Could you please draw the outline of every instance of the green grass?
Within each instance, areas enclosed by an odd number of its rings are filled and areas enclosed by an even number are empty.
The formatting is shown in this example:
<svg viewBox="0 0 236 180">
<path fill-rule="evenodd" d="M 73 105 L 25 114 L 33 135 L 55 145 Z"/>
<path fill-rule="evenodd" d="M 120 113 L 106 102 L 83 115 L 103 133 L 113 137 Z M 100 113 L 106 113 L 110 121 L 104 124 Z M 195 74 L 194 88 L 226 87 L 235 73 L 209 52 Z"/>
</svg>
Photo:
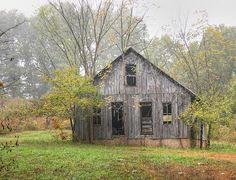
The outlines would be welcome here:
<svg viewBox="0 0 236 180">
<path fill-rule="evenodd" d="M 20 137 L 19 142 L 21 144 L 10 153 L 4 154 L 5 161 L 16 157 L 16 165 L 9 170 L 11 171 L 0 174 L 0 179 L 153 179 L 158 173 L 164 180 L 166 171 L 173 166 L 180 166 L 186 168 L 196 167 L 202 164 L 209 166 L 216 166 L 222 169 L 236 169 L 236 162 L 214 159 L 210 157 L 201 155 L 215 153 L 226 154 L 236 154 L 236 146 L 231 144 L 223 143 L 213 143 L 211 150 L 187 149 L 179 149 L 159 147 L 148 147 L 114 146 L 90 145 L 74 143 L 70 141 L 59 141 L 55 140 L 49 131 L 38 131 L 36 132 L 23 132 L 18 134 Z M 0 142 L 14 140 L 15 134 L 2 136 L 0 138 Z"/>
</svg>

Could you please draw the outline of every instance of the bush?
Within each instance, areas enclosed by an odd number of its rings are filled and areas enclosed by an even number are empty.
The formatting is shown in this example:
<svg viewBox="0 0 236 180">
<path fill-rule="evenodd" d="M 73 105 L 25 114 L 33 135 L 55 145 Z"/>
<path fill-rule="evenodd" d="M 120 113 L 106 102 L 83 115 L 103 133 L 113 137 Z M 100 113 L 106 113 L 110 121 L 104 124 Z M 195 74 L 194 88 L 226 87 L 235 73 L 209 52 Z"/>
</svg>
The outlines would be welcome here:
<svg viewBox="0 0 236 180">
<path fill-rule="evenodd" d="M 29 120 L 25 122 L 24 121 L 23 130 L 38 130 L 38 128 L 39 130 L 38 125 L 36 120 L 32 120 L 32 121 Z"/>
<path fill-rule="evenodd" d="M 63 121 L 59 119 L 53 118 L 52 121 L 52 125 L 55 130 L 56 130 L 54 134 L 53 133 L 53 137 L 57 140 L 67 140 L 69 136 L 68 133 L 64 132 L 64 130 L 65 126 Z"/>
</svg>

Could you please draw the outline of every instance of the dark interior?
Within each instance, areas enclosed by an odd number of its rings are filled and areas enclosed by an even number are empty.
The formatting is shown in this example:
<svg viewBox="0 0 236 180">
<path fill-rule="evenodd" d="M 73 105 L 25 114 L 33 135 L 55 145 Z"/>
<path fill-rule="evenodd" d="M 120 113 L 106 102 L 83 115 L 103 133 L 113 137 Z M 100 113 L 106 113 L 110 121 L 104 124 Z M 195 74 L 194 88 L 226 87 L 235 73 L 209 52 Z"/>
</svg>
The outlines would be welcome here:
<svg viewBox="0 0 236 180">
<path fill-rule="evenodd" d="M 134 64 L 127 64 L 126 67 L 126 81 L 128 86 L 136 86 L 136 65 Z"/>
<path fill-rule="evenodd" d="M 111 104 L 112 106 L 112 135 L 124 135 L 124 129 L 123 112 L 123 103 L 121 102 L 115 102 Z"/>
<path fill-rule="evenodd" d="M 141 121 L 141 134 L 144 135 L 152 135 L 153 133 L 153 129 L 152 112 L 152 103 L 150 102 L 143 102 L 145 103 L 140 103 Z"/>
</svg>

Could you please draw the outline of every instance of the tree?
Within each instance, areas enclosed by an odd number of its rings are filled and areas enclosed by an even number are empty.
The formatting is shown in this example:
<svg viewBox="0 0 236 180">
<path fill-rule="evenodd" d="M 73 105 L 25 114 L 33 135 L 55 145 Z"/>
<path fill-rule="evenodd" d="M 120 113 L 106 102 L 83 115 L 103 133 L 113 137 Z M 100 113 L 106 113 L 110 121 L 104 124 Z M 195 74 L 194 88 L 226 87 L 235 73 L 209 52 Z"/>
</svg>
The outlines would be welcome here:
<svg viewBox="0 0 236 180">
<path fill-rule="evenodd" d="M 229 85 L 230 89 L 230 95 L 231 99 L 235 100 L 236 98 L 236 77 L 235 74 L 231 81 Z M 235 119 L 236 119 L 236 101 L 233 101 L 232 104 L 232 111 L 234 118 Z M 236 131 L 236 121 L 235 121 L 234 126 L 233 126 Z"/>
<path fill-rule="evenodd" d="M 219 125 L 226 126 L 226 127 L 231 125 L 232 123 L 232 102 L 230 98 L 228 96 L 219 94 L 218 95 L 212 96 L 201 96 L 188 107 L 186 111 L 181 114 L 181 119 L 183 119 L 189 125 L 194 128 L 199 128 L 198 123 L 197 125 L 196 120 L 200 121 L 207 129 L 208 127 L 207 134 L 207 147 L 210 147 L 211 138 L 212 136 L 212 132 L 214 129 L 219 127 Z"/>
<path fill-rule="evenodd" d="M 210 146 L 210 140 L 212 136 L 212 131 L 217 129 L 220 125 L 224 124 L 223 121 L 227 124 L 228 120 L 227 116 L 231 114 L 230 107 L 227 105 L 233 102 L 232 98 L 229 98 L 229 83 L 235 73 L 235 54 L 233 49 L 235 49 L 235 40 L 231 37 L 234 36 L 233 29 L 228 30 L 222 27 L 210 26 L 206 20 L 208 19 L 200 18 L 198 22 L 189 27 L 186 21 L 179 31 L 174 36 L 170 36 L 172 40 L 167 40 L 166 43 L 168 45 L 170 56 L 173 57 L 170 68 L 170 74 L 176 79 L 184 84 L 196 93 L 198 97 L 191 108 L 187 110 L 184 116 L 191 118 L 191 123 L 202 121 L 207 130 L 207 136 Z M 227 114 L 224 119 L 223 114 Z M 205 110 L 209 110 L 208 114 Z M 228 101 L 228 104 L 224 103 Z"/>
<path fill-rule="evenodd" d="M 217 30 L 217 27 L 209 26 L 199 32 L 199 29 L 195 31 L 186 32 L 185 30 L 181 30 L 178 37 L 170 42 L 170 52 L 174 58 L 170 72 L 175 78 L 182 82 L 196 93 L 199 95 L 206 94 L 210 95 L 213 93 L 217 93 L 223 90 L 232 77 L 234 73 L 234 68 L 235 64 L 234 55 L 227 52 L 232 52 L 232 45 L 234 42 L 230 39 L 225 38 L 221 32 Z"/>
<path fill-rule="evenodd" d="M 56 3 L 50 2 L 50 6 L 49 8 L 53 10 L 50 14 L 54 16 L 47 16 L 48 12 L 44 11 L 48 9 L 41 9 L 41 19 L 46 26 L 48 32 L 52 35 L 52 39 L 56 45 L 66 57 L 67 61 L 69 61 L 71 66 L 77 65 L 78 69 L 80 69 L 80 65 L 82 66 L 84 71 L 86 75 L 92 77 L 96 74 L 95 67 L 98 58 L 102 51 L 100 45 L 104 37 L 110 29 L 115 21 L 114 16 L 111 15 L 113 7 L 111 1 L 100 1 L 97 5 L 93 5 L 87 1 L 81 0 L 77 4 L 63 3 L 60 0 Z M 60 24 L 62 25 L 59 29 L 59 31 L 63 30 L 63 33 L 68 32 L 66 38 L 61 37 L 61 34 L 54 28 Z M 74 59 L 71 55 L 76 55 Z M 62 27 L 65 29 L 60 29 Z M 70 60 L 70 55 L 72 58 Z"/>
<path fill-rule="evenodd" d="M 63 3 L 60 1 L 54 2 L 50 2 L 49 6 L 45 6 L 40 9 L 39 18 L 40 25 L 38 28 L 44 40 L 41 40 L 44 50 L 48 56 L 50 66 L 42 66 L 45 70 L 48 67 L 53 67 L 55 69 L 60 68 L 65 65 L 72 67 L 77 67 L 77 71 L 89 77 L 94 77 L 98 69 L 102 67 L 107 62 L 113 60 L 114 56 L 124 52 L 129 47 L 132 45 L 137 45 L 146 37 L 143 35 L 139 37 L 145 30 L 145 26 L 141 23 L 143 18 L 139 18 L 133 15 L 133 10 L 124 0 L 119 7 L 115 10 L 113 1 L 103 1 L 101 0 L 92 5 L 89 1 L 81 0 L 76 3 Z M 88 139 L 93 139 L 92 134 L 93 125 L 91 121 L 86 121 L 91 125 L 86 125 L 91 128 L 88 131 L 90 138 Z"/>
<path fill-rule="evenodd" d="M 148 46 L 144 51 L 144 53 L 145 57 L 158 67 L 162 69 L 167 72 L 170 72 L 171 67 L 174 62 L 175 57 L 174 56 L 170 51 L 173 45 L 173 44 L 172 40 L 170 36 L 166 34 L 166 35 L 161 36 L 160 38 L 156 37 L 154 37 Z"/>
<path fill-rule="evenodd" d="M 102 49 L 104 49 L 99 58 L 96 65 L 96 69 L 99 70 L 112 61 L 118 56 L 124 52 L 131 47 L 137 51 L 141 53 L 145 50 L 150 43 L 147 30 L 146 25 L 143 21 L 144 16 L 139 16 L 135 15 L 133 7 L 135 1 L 122 0 L 118 6 L 116 11 L 114 11 L 112 15 L 117 18 L 112 28 L 108 32 L 101 44 Z"/>
<path fill-rule="evenodd" d="M 0 11 L 0 28 L 6 33 L 0 38 L 0 69 L 1 73 L 0 76 L 0 80 L 5 87 L 1 90 L 4 95 L 6 93 L 12 97 L 40 98 L 42 94 L 46 92 L 48 88 L 45 83 L 43 83 L 41 79 L 41 75 L 38 70 L 38 61 L 42 59 L 43 52 L 38 53 L 41 49 L 38 44 L 36 36 L 37 36 L 36 32 L 33 28 L 30 19 L 28 19 L 23 15 L 14 10 L 6 12 L 4 11 Z M 11 26 L 12 28 L 6 28 Z"/>
<path fill-rule="evenodd" d="M 93 108 L 101 107 L 104 104 L 96 88 L 93 84 L 92 78 L 79 76 L 76 69 L 78 68 L 73 67 L 71 68 L 66 68 L 62 70 L 56 70 L 54 77 L 46 77 L 46 79 L 52 86 L 52 88 L 48 95 L 43 98 L 43 103 L 41 109 L 40 108 L 41 113 L 47 114 L 49 116 L 55 116 L 64 118 L 68 118 L 70 121 L 72 133 L 72 137 L 73 141 L 78 140 L 78 136 L 75 131 L 78 125 L 77 119 L 79 115 L 80 120 L 89 121 L 93 115 Z M 77 110 L 80 109 L 80 111 Z"/>
<path fill-rule="evenodd" d="M 81 0 L 74 4 L 68 3 L 63 3 L 60 1 L 52 2 L 48 5 L 41 7 L 38 15 L 36 19 L 37 23 L 36 27 L 41 37 L 40 41 L 51 62 L 50 67 L 58 68 L 63 63 L 62 65 L 71 66 L 76 66 L 86 75 L 93 77 L 98 70 L 102 68 L 116 57 L 123 51 L 127 49 L 131 46 L 141 51 L 147 34 L 146 26 L 143 22 L 143 17 L 138 17 L 134 15 L 132 5 L 129 1 L 123 1 L 116 8 L 113 1 L 97 1 L 93 5 L 89 1 Z M 58 57 L 60 54 L 60 63 Z"/>
<path fill-rule="evenodd" d="M 17 77 L 14 79 L 9 78 L 9 76 L 5 76 L 6 64 L 13 66 L 15 65 L 16 67 L 16 62 L 11 62 L 14 60 L 12 44 L 13 44 L 13 38 L 11 32 L 24 23 L 24 20 L 19 20 L 13 19 L 16 21 L 7 21 L 8 19 L 8 15 L 5 11 L 1 11 L 0 13 L 1 19 L 0 17 L 0 69 L 1 73 L 0 80 L 0 105 L 1 109 L 0 118 L 0 122 L 2 130 L 10 132 L 13 128 L 11 123 L 10 118 L 14 118 L 17 113 L 12 109 L 8 107 L 7 108 L 8 111 L 6 111 L 6 108 L 1 101 L 6 93 L 6 89 L 12 88 L 13 86 L 17 81 L 19 77 Z M 16 141 L 14 142 L 10 141 L 2 142 L 0 144 L 0 172 L 3 173 L 7 173 L 9 170 L 14 164 L 15 163 L 15 159 L 11 160 L 8 160 L 4 158 L 6 154 L 7 153 L 11 152 L 13 147 L 18 146 L 18 137 L 16 137 Z M 15 15 L 14 11 L 11 15 Z M 1 70 L 4 69 L 4 71 Z M 4 72 L 4 76 L 3 73 L 2 72 Z"/>
<path fill-rule="evenodd" d="M 15 54 L 16 49 L 14 47 L 14 35 L 12 34 L 16 33 L 19 27 L 20 26 L 25 23 L 25 21 L 23 17 L 19 15 L 17 15 L 16 11 L 4 12 L 6 11 L 0 11 L 0 18 L 1 16 L 0 25 L 0 69 L 2 73 L 1 72 L 0 79 L 0 96 L 6 93 L 6 90 L 13 87 L 18 80 L 20 79 L 19 75 L 19 71 L 15 68 L 17 65 L 17 63 L 14 58 L 15 58 Z"/>
</svg>

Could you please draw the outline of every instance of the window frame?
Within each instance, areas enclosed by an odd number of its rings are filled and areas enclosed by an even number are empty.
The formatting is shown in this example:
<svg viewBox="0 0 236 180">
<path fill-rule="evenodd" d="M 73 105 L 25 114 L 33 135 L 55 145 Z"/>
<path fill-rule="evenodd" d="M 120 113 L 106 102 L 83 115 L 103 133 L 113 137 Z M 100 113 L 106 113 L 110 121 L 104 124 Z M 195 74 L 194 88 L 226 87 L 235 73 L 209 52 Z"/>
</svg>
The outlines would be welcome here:
<svg viewBox="0 0 236 180">
<path fill-rule="evenodd" d="M 163 124 L 171 124 L 173 120 L 172 113 L 172 103 L 170 102 L 163 102 L 162 105 L 162 118 Z M 166 107 L 167 108 L 165 113 L 164 107 L 165 108 Z"/>
<path fill-rule="evenodd" d="M 137 85 L 137 79 L 136 75 L 137 71 L 136 73 L 137 65 L 135 64 L 126 64 L 125 67 L 125 82 L 126 86 L 130 86 L 130 87 L 134 86 L 133 87 Z M 132 81 L 132 82 L 130 85 L 129 82 Z"/>
</svg>

